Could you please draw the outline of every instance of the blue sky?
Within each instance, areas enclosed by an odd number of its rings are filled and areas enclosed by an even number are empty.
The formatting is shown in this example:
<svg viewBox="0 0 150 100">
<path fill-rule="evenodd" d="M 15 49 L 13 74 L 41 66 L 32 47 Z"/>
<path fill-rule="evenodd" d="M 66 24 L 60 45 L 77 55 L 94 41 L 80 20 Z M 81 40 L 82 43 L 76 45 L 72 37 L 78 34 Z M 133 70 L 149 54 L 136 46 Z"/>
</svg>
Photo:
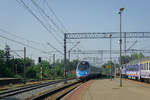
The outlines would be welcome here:
<svg viewBox="0 0 150 100">
<path fill-rule="evenodd" d="M 150 32 L 150 21 L 149 23 L 150 13 L 149 14 L 150 5 L 149 7 L 150 1 L 148 0 L 47 0 L 49 4 L 69 32 L 119 32 L 119 16 L 118 14 L 119 8 L 124 7 L 125 9 L 123 13 L 123 31 L 136 32 Z M 54 36 L 46 31 L 46 30 L 24 7 L 15 0 L 0 0 L 0 28 L 4 29 L 17 35 L 25 38 L 29 40 L 40 42 L 39 44 L 33 44 L 24 40 L 13 37 L 3 33 L 0 33 L 9 38 L 17 40 L 46 51 L 53 51 L 53 49 L 46 45 L 40 45 L 49 42 L 55 46 L 59 50 L 63 51 L 63 44 L 60 45 L 57 40 L 53 37 Z M 80 49 L 85 50 L 109 49 L 109 40 L 104 39 L 102 40 L 80 40 L 81 44 L 77 47 Z M 3 49 L 5 44 L 8 44 L 13 50 L 17 49 L 21 49 L 24 47 L 15 43 L 12 43 L 5 39 L 0 38 L 0 48 Z M 35 0 L 44 10 L 56 23 L 56 24 L 60 25 L 54 17 L 52 13 L 48 9 L 45 0 Z M 35 59 L 39 56 L 48 57 L 52 54 L 46 55 L 34 50 L 27 48 L 27 55 Z M 139 49 L 146 47 L 150 48 L 148 43 L 149 39 L 140 39 L 134 47 L 134 48 Z M 32 3 L 28 0 L 23 0 L 34 12 L 37 15 L 42 19 L 41 15 Z M 119 50 L 119 44 L 117 43 L 118 39 L 113 39 L 112 44 L 112 49 Z M 63 43 L 63 34 L 59 32 L 53 32 L 59 40 L 59 41 Z M 136 39 L 128 39 L 129 43 L 127 45 L 128 48 Z M 58 59 L 63 58 L 63 55 L 57 54 Z M 72 47 L 68 43 L 68 48 Z M 54 26 L 51 27 L 55 28 Z M 22 55 L 21 53 L 18 54 Z M 71 57 L 74 58 L 74 56 Z M 116 56 L 118 55 L 113 55 Z"/>
</svg>

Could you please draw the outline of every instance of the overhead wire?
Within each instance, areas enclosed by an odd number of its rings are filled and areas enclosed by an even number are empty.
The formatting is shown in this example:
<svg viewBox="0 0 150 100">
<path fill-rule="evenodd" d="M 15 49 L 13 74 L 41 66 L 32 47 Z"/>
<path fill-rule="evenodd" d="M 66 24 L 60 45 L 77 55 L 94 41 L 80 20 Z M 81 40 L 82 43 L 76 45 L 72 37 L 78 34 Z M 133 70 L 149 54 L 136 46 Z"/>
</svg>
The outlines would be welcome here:
<svg viewBox="0 0 150 100">
<path fill-rule="evenodd" d="M 45 54 L 47 54 L 47 52 L 42 50 L 38 48 L 36 48 L 32 46 L 26 44 L 19 41 L 14 40 L 1 35 L 0 36 L 0 37 L 8 40 L 16 43 L 30 48 L 36 50 L 37 50 Z"/>
<path fill-rule="evenodd" d="M 39 9 L 39 5 L 35 5 L 38 4 L 33 2 L 35 1 L 31 1 L 33 5 L 37 8 L 41 16 L 45 21 L 45 23 L 47 23 L 49 28 L 54 31 L 57 32 L 58 32 L 55 28 L 54 29 L 50 23 L 49 19 L 47 19 L 47 16 L 44 16 L 43 13 L 42 14 L 40 7 Z M 56 34 L 62 39 L 63 38 L 60 34 Z M 45 19 L 45 17 L 46 17 L 46 18 Z"/>
<path fill-rule="evenodd" d="M 57 49 L 52 45 L 49 43 L 47 44 L 50 46 L 58 52 L 62 54 L 64 54 L 62 52 Z M 3 30 L 4 32 L 8 32 L 8 34 L 16 36 L 19 38 L 23 39 L 27 40 L 26 39 L 18 36 L 14 34 L 11 34 L 10 32 Z M 7 38 L 3 36 L 2 38 L 6 38 L 5 39 Z M 29 40 L 28 40 L 26 41 L 33 42 Z M 15 40 L 14 42 L 19 42 Z M 27 45 L 23 43 L 22 45 Z M 8 37 L 7 40 L 9 39 L 10 40 Z M 19 45 L 21 43 L 20 41 Z M 0 36 L 1 38 L 1 34 Z M 0 30 L 1 30 L 1 29 L 0 28 Z M 32 49 L 33 49 L 33 48 L 32 47 Z"/>
<path fill-rule="evenodd" d="M 63 24 L 54 11 L 47 1 L 48 0 L 45 0 L 45 2 L 47 6 L 50 11 L 54 16 L 56 18 L 57 22 L 59 22 L 60 25 L 64 30 L 63 34 L 64 33 L 68 33 L 66 32 L 70 33 L 69 32 L 65 26 Z M 78 42 L 77 40 L 76 42 Z M 73 43 L 72 44 L 73 46 Z"/>
<path fill-rule="evenodd" d="M 19 57 L 22 58 L 24 58 L 17 53 L 18 52 L 13 51 L 11 51 Z"/>
<path fill-rule="evenodd" d="M 147 42 L 149 39 L 146 39 L 142 40 L 138 43 L 142 43 L 138 45 L 142 46 L 141 45 L 144 47 L 139 48 L 142 50 L 143 50 L 150 47 L 150 44 L 146 44 L 147 43 L 148 43 L 150 42 Z M 144 45 L 143 44 L 143 42 L 147 41 L 146 42 L 145 44 L 144 42 Z M 139 40 L 138 39 L 138 41 L 139 41 Z"/>
<path fill-rule="evenodd" d="M 72 51 L 80 42 L 78 42 L 68 51 Z"/>
<path fill-rule="evenodd" d="M 41 12 L 52 22 L 52 23 L 60 32 L 64 34 L 65 32 L 62 29 L 60 29 L 60 27 L 53 21 L 53 19 L 50 18 L 51 17 L 46 14 L 46 12 L 34 0 L 31 0 L 32 2 L 37 8 L 40 9 Z M 20 0 L 19 4 L 21 2 L 24 6 L 40 23 L 43 27 L 46 28 L 47 31 L 50 33 L 52 32 L 46 27 L 46 25 L 44 24 L 44 22 L 41 21 L 40 18 L 35 15 L 35 14 L 26 4 L 23 0 Z M 59 21 L 60 24 L 62 28 L 62 26 L 65 31 L 67 31 L 67 30 L 58 18 L 53 10 L 50 8 L 50 6 L 48 7 L 52 12 L 54 15 L 56 17 L 57 21 Z M 58 39 L 56 39 L 56 36 L 54 36 L 55 37 L 55 39 L 57 40 L 58 43 Z M 59 42 L 59 44 L 61 44 L 61 42 Z M 16 0 L 18 2 L 18 0 Z M 45 3 L 48 4 L 48 3 Z M 47 6 L 48 6 L 48 5 Z M 53 47 L 54 47 L 54 46 Z M 53 49 L 54 49 L 54 48 Z"/>
<path fill-rule="evenodd" d="M 65 53 L 63 53 L 59 50 L 49 43 L 47 43 L 47 44 L 58 52 L 63 55 Z"/>
<path fill-rule="evenodd" d="M 50 18 L 50 16 L 48 16 L 44 10 L 34 1 L 36 0 L 31 0 L 32 3 L 39 9 L 41 9 L 39 10 L 43 12 L 42 13 L 54 24 L 52 25 L 56 25 L 55 26 L 60 32 L 64 34 L 64 31 L 61 29 L 60 28 L 53 20 L 53 19 Z M 49 44 L 49 46 L 50 46 L 54 49 L 62 54 L 63 54 L 60 50 L 56 49 L 53 45 Z M 61 24 L 61 27 L 62 25 L 64 29 L 65 28 L 66 31 L 66 28 L 64 27 L 56 15 L 53 11 L 52 11 L 55 16 L 56 17 L 57 17 L 57 21 L 58 19 Z M 52 10 L 52 9 L 51 8 L 51 10 Z"/>
<path fill-rule="evenodd" d="M 50 28 L 47 28 L 43 21 L 37 16 L 36 15 L 27 5 L 23 0 L 16 0 L 19 4 L 22 3 L 23 7 L 26 8 L 29 13 L 37 19 L 40 23 L 48 32 L 49 33 L 55 38 L 60 45 L 62 44 L 59 40 L 55 35 L 55 34 L 52 33 L 49 29 Z"/>
<path fill-rule="evenodd" d="M 43 46 L 45 45 L 46 46 L 48 45 L 45 43 L 43 43 L 35 41 L 29 40 L 20 36 L 17 35 L 11 32 L 9 32 L 1 28 L 0 27 L 0 32 L 1 30 L 0 35 L 1 33 L 2 32 L 9 35 L 13 36 L 22 40 L 24 40 L 31 43 L 38 44 L 39 46 L 39 44 Z M 52 53 L 54 51 L 49 51 L 51 52 L 46 52 L 48 53 Z"/>
<path fill-rule="evenodd" d="M 50 5 L 47 1 L 48 0 L 45 0 L 45 2 L 47 6 L 50 11 L 51 13 L 52 11 L 52 13 L 56 19 L 59 23 L 62 28 L 64 29 L 64 34 L 65 32 L 68 33 L 66 32 L 70 33 L 69 32 L 65 26 L 63 24 L 54 11 Z M 76 41 L 76 43 L 78 42 L 80 41 Z M 74 46 L 72 42 L 73 48 Z"/>
<path fill-rule="evenodd" d="M 13 33 L 7 31 L 1 28 L 0 27 L 0 31 L 6 34 L 13 36 L 22 40 L 24 40 L 28 42 L 34 43 L 35 44 L 39 44 L 44 45 L 46 44 L 35 41 L 29 40 L 20 36 L 17 35 Z"/>
<path fill-rule="evenodd" d="M 68 32 L 69 34 L 69 32 L 65 26 L 63 24 L 54 11 L 50 5 L 47 1 L 48 0 L 43 1 L 45 2 L 47 6 L 50 11 L 54 16 L 59 23 L 62 28 L 63 28 L 65 32 L 63 33 L 67 32 L 66 33 Z M 74 47 L 73 43 L 72 42 L 72 47 Z M 76 41 L 77 44 L 79 41 Z M 82 45 L 81 47 L 83 47 Z M 71 41 L 71 40 L 70 39 L 70 41 Z"/>
<path fill-rule="evenodd" d="M 52 23 L 60 32 L 64 34 L 64 31 L 56 24 L 52 18 L 49 17 L 51 16 L 48 16 L 46 12 L 37 4 L 35 0 L 31 0 L 31 1 L 35 6 L 37 8 L 49 19 Z"/>
<path fill-rule="evenodd" d="M 49 7 L 50 12 L 52 12 L 52 13 L 55 17 L 58 22 L 59 22 L 61 26 L 64 30 L 64 31 L 68 32 L 68 31 L 61 21 L 57 16 L 53 9 L 52 8 L 47 1 L 48 0 L 45 0 L 45 4 L 46 2 L 48 9 Z"/>
<path fill-rule="evenodd" d="M 69 33 L 68 29 L 66 28 L 59 18 L 54 11 L 50 5 L 47 1 L 48 0 L 45 0 L 45 2 L 50 12 L 53 14 L 57 21 L 63 29 L 64 30 L 63 33 Z M 77 40 L 76 42 L 78 42 Z"/>
</svg>

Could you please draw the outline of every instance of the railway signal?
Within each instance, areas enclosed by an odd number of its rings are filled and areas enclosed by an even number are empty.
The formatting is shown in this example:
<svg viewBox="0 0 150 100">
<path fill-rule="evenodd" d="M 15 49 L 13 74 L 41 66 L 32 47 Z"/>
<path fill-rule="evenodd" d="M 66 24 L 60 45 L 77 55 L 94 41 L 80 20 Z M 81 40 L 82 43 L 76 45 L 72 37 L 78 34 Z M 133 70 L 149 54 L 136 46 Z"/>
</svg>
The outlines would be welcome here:
<svg viewBox="0 0 150 100">
<path fill-rule="evenodd" d="M 38 60 L 39 63 L 41 63 L 41 57 L 39 57 Z"/>
<path fill-rule="evenodd" d="M 43 75 L 42 70 L 42 63 L 41 65 L 42 58 L 40 57 L 39 56 L 38 61 L 40 64 L 40 80 L 42 80 L 42 73 Z"/>
</svg>

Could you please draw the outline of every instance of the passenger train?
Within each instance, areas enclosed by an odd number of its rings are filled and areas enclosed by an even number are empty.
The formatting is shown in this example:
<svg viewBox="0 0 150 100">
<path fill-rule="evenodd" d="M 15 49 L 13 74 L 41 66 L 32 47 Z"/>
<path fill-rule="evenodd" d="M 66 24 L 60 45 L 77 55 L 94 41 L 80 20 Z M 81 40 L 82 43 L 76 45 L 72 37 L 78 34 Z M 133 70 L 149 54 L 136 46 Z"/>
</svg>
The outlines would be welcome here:
<svg viewBox="0 0 150 100">
<path fill-rule="evenodd" d="M 134 61 L 133 61 L 125 65 L 124 66 L 124 76 L 130 79 L 141 80 L 142 81 L 146 81 L 144 80 L 149 81 L 150 79 L 150 58 L 145 58 L 140 60 Z"/>
<path fill-rule="evenodd" d="M 78 79 L 83 80 L 87 80 L 93 78 L 97 78 L 101 77 L 100 70 L 100 68 L 95 67 L 91 65 L 90 64 L 88 61 L 80 61 L 76 69 L 76 75 Z"/>
<path fill-rule="evenodd" d="M 85 61 L 81 61 L 78 65 L 76 69 L 76 74 L 77 78 L 81 80 L 88 79 L 89 76 L 91 71 L 91 67 L 89 63 L 90 62 Z"/>
</svg>

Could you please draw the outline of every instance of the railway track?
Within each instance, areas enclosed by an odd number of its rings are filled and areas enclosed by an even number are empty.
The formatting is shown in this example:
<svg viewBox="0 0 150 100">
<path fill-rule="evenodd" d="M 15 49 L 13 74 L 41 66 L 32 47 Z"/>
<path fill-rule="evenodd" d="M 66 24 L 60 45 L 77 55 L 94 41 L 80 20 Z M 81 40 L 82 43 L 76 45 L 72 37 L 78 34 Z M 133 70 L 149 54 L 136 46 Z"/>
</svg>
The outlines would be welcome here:
<svg viewBox="0 0 150 100">
<path fill-rule="evenodd" d="M 26 99 L 24 100 L 59 100 L 69 93 L 76 88 L 82 84 L 82 82 L 81 81 L 77 81 L 72 83 L 66 84 L 63 86 L 61 86 L 51 90 L 43 92 L 43 93 L 36 95 Z"/>
<path fill-rule="evenodd" d="M 63 84 L 64 80 L 58 80 L 60 81 L 56 81 L 44 83 L 34 85 L 22 87 L 10 90 L 5 90 L 7 91 L 0 92 L 0 100 L 11 100 L 11 98 L 24 99 L 33 95 L 34 94 L 40 93 L 42 90 L 46 90 L 46 89 L 55 87 L 56 86 L 57 88 L 57 84 L 59 86 L 61 84 Z M 68 80 L 72 80 L 74 79 L 70 79 Z"/>
</svg>

